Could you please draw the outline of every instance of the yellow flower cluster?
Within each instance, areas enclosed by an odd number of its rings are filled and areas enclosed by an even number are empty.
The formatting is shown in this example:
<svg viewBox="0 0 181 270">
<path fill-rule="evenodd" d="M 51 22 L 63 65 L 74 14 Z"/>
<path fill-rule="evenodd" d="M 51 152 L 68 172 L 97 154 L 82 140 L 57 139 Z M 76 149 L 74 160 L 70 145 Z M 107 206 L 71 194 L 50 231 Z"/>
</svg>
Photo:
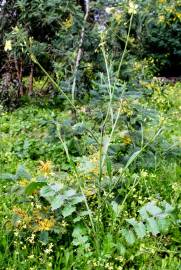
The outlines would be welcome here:
<svg viewBox="0 0 181 270">
<path fill-rule="evenodd" d="M 54 218 L 51 217 L 50 219 L 44 218 L 46 219 L 41 219 L 37 221 L 37 225 L 35 230 L 38 231 L 47 231 L 51 230 L 54 226 L 55 224 L 55 222 Z"/>
<path fill-rule="evenodd" d="M 73 24 L 73 18 L 71 14 L 63 23 L 64 28 L 67 29 L 71 28 Z"/>
<path fill-rule="evenodd" d="M 46 175 L 49 175 L 51 173 L 52 169 L 52 162 L 50 161 L 45 161 L 47 162 L 41 161 L 40 162 L 39 170 Z"/>
</svg>

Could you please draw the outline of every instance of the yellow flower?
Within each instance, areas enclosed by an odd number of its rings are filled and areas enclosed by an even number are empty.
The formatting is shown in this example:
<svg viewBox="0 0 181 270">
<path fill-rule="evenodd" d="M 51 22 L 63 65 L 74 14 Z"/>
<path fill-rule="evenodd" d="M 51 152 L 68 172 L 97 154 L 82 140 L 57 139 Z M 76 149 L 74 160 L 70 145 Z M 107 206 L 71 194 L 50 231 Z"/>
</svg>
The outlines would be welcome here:
<svg viewBox="0 0 181 270">
<path fill-rule="evenodd" d="M 136 14 L 137 13 L 138 5 L 131 1 L 129 3 L 128 13 L 131 14 Z"/>
<path fill-rule="evenodd" d="M 63 23 L 64 28 L 67 29 L 71 28 L 73 24 L 73 17 L 70 15 Z"/>
<path fill-rule="evenodd" d="M 27 218 L 28 216 L 26 212 L 20 208 L 14 207 L 13 210 L 13 212 L 17 215 L 22 218 Z"/>
<path fill-rule="evenodd" d="M 125 135 L 123 138 L 123 143 L 127 145 L 131 144 L 132 142 L 132 140 L 130 136 L 129 135 Z"/>
<path fill-rule="evenodd" d="M 5 44 L 4 51 L 11 51 L 12 49 L 12 41 L 10 40 L 6 40 Z"/>
<path fill-rule="evenodd" d="M 46 175 L 50 174 L 50 173 L 52 169 L 52 165 L 51 161 L 45 161 L 47 162 L 41 161 L 40 162 L 40 166 L 39 167 L 40 171 Z"/>
<path fill-rule="evenodd" d="M 25 179 L 23 179 L 19 181 L 20 186 L 25 187 L 28 185 L 29 181 Z"/>
<path fill-rule="evenodd" d="M 36 228 L 37 231 L 48 231 L 52 229 L 55 224 L 55 220 L 53 218 L 47 219 L 48 218 L 41 220 L 38 221 L 38 226 Z"/>
</svg>

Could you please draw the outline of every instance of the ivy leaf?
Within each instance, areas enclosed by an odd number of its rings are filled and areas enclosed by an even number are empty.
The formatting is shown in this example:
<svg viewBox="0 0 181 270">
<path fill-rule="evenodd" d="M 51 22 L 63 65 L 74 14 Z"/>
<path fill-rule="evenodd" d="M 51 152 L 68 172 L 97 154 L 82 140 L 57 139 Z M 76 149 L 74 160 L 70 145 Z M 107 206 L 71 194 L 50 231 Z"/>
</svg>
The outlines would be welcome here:
<svg viewBox="0 0 181 270">
<path fill-rule="evenodd" d="M 61 207 L 64 203 L 65 198 L 64 195 L 56 195 L 54 199 L 52 200 L 51 205 L 52 210 L 55 210 Z"/>
<path fill-rule="evenodd" d="M 67 206 L 62 210 L 62 214 L 64 218 L 69 216 L 74 212 L 76 211 L 76 207 L 72 206 L 73 205 L 69 205 Z"/>
</svg>

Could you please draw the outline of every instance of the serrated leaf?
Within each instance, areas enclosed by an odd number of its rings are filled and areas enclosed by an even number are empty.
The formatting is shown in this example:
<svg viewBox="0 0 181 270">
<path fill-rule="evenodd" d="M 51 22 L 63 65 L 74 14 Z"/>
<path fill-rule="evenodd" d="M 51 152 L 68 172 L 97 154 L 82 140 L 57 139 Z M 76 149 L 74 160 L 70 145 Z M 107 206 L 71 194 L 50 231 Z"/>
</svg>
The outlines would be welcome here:
<svg viewBox="0 0 181 270">
<path fill-rule="evenodd" d="M 60 183 L 54 183 L 56 184 L 52 184 L 50 185 L 52 190 L 55 190 L 53 191 L 58 192 L 63 189 L 64 185 Z"/>
<path fill-rule="evenodd" d="M 138 237 L 139 238 L 143 239 L 142 238 L 146 235 L 146 229 L 145 225 L 141 222 L 138 222 L 134 219 L 136 218 L 131 218 L 133 219 L 128 219 L 126 220 L 129 224 L 133 226 L 134 230 Z"/>
<path fill-rule="evenodd" d="M 124 229 L 122 230 L 122 234 L 126 241 L 129 245 L 133 245 L 135 242 L 136 241 L 135 236 L 132 230 Z"/>
<path fill-rule="evenodd" d="M 155 205 L 155 202 L 150 202 L 148 203 L 147 203 L 145 207 L 146 211 L 152 215 L 152 216 L 156 216 L 162 213 L 162 209 Z"/>
<path fill-rule="evenodd" d="M 16 175 L 15 175 L 8 173 L 2 173 L 4 174 L 0 174 L 0 180 L 4 180 L 15 181 L 16 179 Z"/>
<path fill-rule="evenodd" d="M 146 210 L 146 207 L 144 206 L 140 208 L 139 213 L 142 219 L 145 220 L 148 218 L 149 218 L 149 216 Z"/>
<path fill-rule="evenodd" d="M 64 195 L 56 195 L 55 197 L 51 202 L 51 206 L 52 210 L 55 210 L 61 207 L 64 203 L 65 198 Z"/>
<path fill-rule="evenodd" d="M 40 234 L 39 238 L 41 242 L 43 242 L 45 245 L 48 244 L 49 240 L 49 233 L 46 231 L 42 231 Z"/>
<path fill-rule="evenodd" d="M 76 211 L 76 207 L 72 206 L 73 205 L 69 205 L 67 206 L 62 210 L 62 214 L 64 218 L 69 216 L 74 212 Z"/>
<path fill-rule="evenodd" d="M 25 189 L 25 193 L 28 195 L 30 195 L 44 186 L 48 184 L 45 182 L 31 182 L 31 183 L 27 185 Z"/>
<path fill-rule="evenodd" d="M 119 204 L 115 201 L 112 201 L 111 205 L 113 210 L 116 215 L 117 216 L 118 216 L 120 212 L 120 208 Z"/>
<path fill-rule="evenodd" d="M 138 238 L 142 238 L 141 239 L 145 237 L 146 233 L 146 229 L 145 225 L 141 222 L 138 222 L 134 227 L 135 233 L 137 234 Z"/>
<path fill-rule="evenodd" d="M 168 231 L 170 224 L 170 220 L 167 218 L 159 218 L 157 221 L 159 228 L 160 232 L 163 232 L 164 233 Z"/>
<path fill-rule="evenodd" d="M 168 203 L 164 201 L 162 204 L 164 208 L 164 212 L 170 214 L 172 211 L 173 213 L 174 207 L 171 207 L 173 206 Z"/>
<path fill-rule="evenodd" d="M 71 200 L 71 204 L 74 205 L 84 201 L 84 198 L 81 194 L 80 196 L 76 196 Z"/>
<path fill-rule="evenodd" d="M 56 192 L 53 190 L 52 190 L 51 186 L 48 185 L 48 186 L 43 187 L 40 191 L 40 196 L 44 197 L 45 198 L 53 196 L 55 196 Z"/>
<path fill-rule="evenodd" d="M 88 236 L 81 236 L 81 235 L 77 238 L 73 239 L 72 243 L 73 243 L 74 246 L 85 245 L 86 242 L 87 244 L 88 240 Z"/>
<path fill-rule="evenodd" d="M 64 196 L 67 198 L 73 197 L 76 193 L 76 190 L 72 189 L 70 189 L 64 192 Z"/>
<path fill-rule="evenodd" d="M 151 217 L 147 219 L 147 225 L 148 223 L 147 228 L 149 232 L 150 232 L 155 236 L 160 233 L 159 227 L 157 222 L 155 218 Z"/>
<path fill-rule="evenodd" d="M 16 179 L 18 180 L 25 179 L 30 180 L 31 179 L 31 175 L 27 172 L 26 168 L 22 165 L 19 165 L 19 166 L 16 172 Z"/>
</svg>

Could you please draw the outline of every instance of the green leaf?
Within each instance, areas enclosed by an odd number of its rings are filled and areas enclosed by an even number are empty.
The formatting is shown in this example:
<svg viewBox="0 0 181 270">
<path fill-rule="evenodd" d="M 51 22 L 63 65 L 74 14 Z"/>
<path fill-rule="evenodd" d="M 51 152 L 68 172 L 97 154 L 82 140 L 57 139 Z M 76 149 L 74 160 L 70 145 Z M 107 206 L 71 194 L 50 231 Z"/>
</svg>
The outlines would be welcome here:
<svg viewBox="0 0 181 270">
<path fill-rule="evenodd" d="M 168 231 L 170 224 L 171 223 L 169 219 L 167 218 L 159 218 L 157 221 L 160 232 L 164 233 Z"/>
<path fill-rule="evenodd" d="M 0 174 L 0 180 L 4 180 L 15 181 L 16 179 L 16 175 L 15 175 L 8 173 L 2 173 L 4 174 Z"/>
<path fill-rule="evenodd" d="M 83 245 L 88 242 L 88 236 L 86 235 L 86 231 L 85 227 L 81 226 L 83 225 L 77 224 L 74 229 L 72 235 L 74 239 L 73 241 L 73 245 L 77 246 L 82 245 Z"/>
<path fill-rule="evenodd" d="M 126 241 L 129 245 L 133 245 L 135 242 L 136 241 L 135 236 L 132 230 L 124 229 L 122 230 L 122 234 Z"/>
<path fill-rule="evenodd" d="M 64 196 L 67 198 L 72 197 L 76 194 L 76 190 L 72 189 L 70 189 L 64 192 Z"/>
<path fill-rule="evenodd" d="M 160 233 L 159 227 L 156 219 L 152 217 L 151 217 L 147 219 L 147 223 L 148 223 L 147 227 L 149 232 L 150 232 L 155 236 Z"/>
<path fill-rule="evenodd" d="M 23 165 L 20 165 L 17 170 L 16 173 L 16 180 L 26 179 L 29 180 L 32 178 L 30 174 L 28 173 Z"/>
<path fill-rule="evenodd" d="M 107 157 L 106 162 L 107 172 L 109 177 L 111 178 L 112 176 L 112 164 L 110 159 L 108 158 Z"/>
<path fill-rule="evenodd" d="M 142 219 L 145 220 L 148 218 L 149 218 L 149 216 L 146 210 L 146 207 L 144 206 L 140 208 L 142 209 L 139 210 L 139 213 Z"/>
<path fill-rule="evenodd" d="M 162 209 L 156 206 L 155 204 L 156 203 L 152 201 L 152 202 L 147 203 L 145 207 L 146 211 L 152 215 L 152 216 L 156 216 L 162 213 Z"/>
<path fill-rule="evenodd" d="M 58 192 L 63 189 L 64 185 L 60 183 L 55 183 L 50 185 L 52 190 L 56 192 Z"/>
<path fill-rule="evenodd" d="M 39 238 L 41 242 L 44 242 L 42 243 L 46 245 L 47 243 L 48 245 L 49 239 L 49 233 L 46 231 L 42 231 L 40 234 Z"/>
<path fill-rule="evenodd" d="M 134 229 L 136 234 L 137 234 L 138 238 L 142 238 L 141 239 L 145 237 L 146 233 L 146 229 L 145 225 L 141 222 L 138 222 L 134 219 L 136 218 L 131 218 L 133 219 L 127 219 L 126 221 L 133 226 Z"/>
<path fill-rule="evenodd" d="M 73 205 L 69 205 L 67 206 L 62 210 L 62 214 L 64 218 L 69 216 L 74 212 L 76 211 L 76 207 L 72 206 Z"/>
<path fill-rule="evenodd" d="M 27 195 L 30 195 L 34 192 L 38 190 L 44 186 L 48 184 L 45 182 L 31 182 L 27 187 L 26 185 L 25 192 Z"/>
<path fill-rule="evenodd" d="M 120 212 L 120 210 L 121 210 L 119 205 L 116 201 L 112 201 L 111 205 L 114 212 L 116 216 L 118 216 Z"/>
<path fill-rule="evenodd" d="M 74 205 L 84 201 L 84 197 L 81 195 L 73 197 L 72 201 L 71 199 L 71 204 Z"/>
<path fill-rule="evenodd" d="M 141 152 L 141 150 L 137 150 L 139 151 L 134 152 L 131 156 L 127 162 L 127 163 L 125 167 L 126 170 L 130 165 L 137 157 Z"/>
<path fill-rule="evenodd" d="M 51 202 L 51 206 L 52 210 L 55 210 L 61 207 L 64 203 L 65 199 L 64 195 L 56 195 L 55 197 Z"/>
<path fill-rule="evenodd" d="M 50 185 L 43 187 L 40 191 L 40 196 L 44 197 L 45 198 L 53 196 L 55 196 L 56 192 L 53 190 L 52 189 Z"/>
</svg>

